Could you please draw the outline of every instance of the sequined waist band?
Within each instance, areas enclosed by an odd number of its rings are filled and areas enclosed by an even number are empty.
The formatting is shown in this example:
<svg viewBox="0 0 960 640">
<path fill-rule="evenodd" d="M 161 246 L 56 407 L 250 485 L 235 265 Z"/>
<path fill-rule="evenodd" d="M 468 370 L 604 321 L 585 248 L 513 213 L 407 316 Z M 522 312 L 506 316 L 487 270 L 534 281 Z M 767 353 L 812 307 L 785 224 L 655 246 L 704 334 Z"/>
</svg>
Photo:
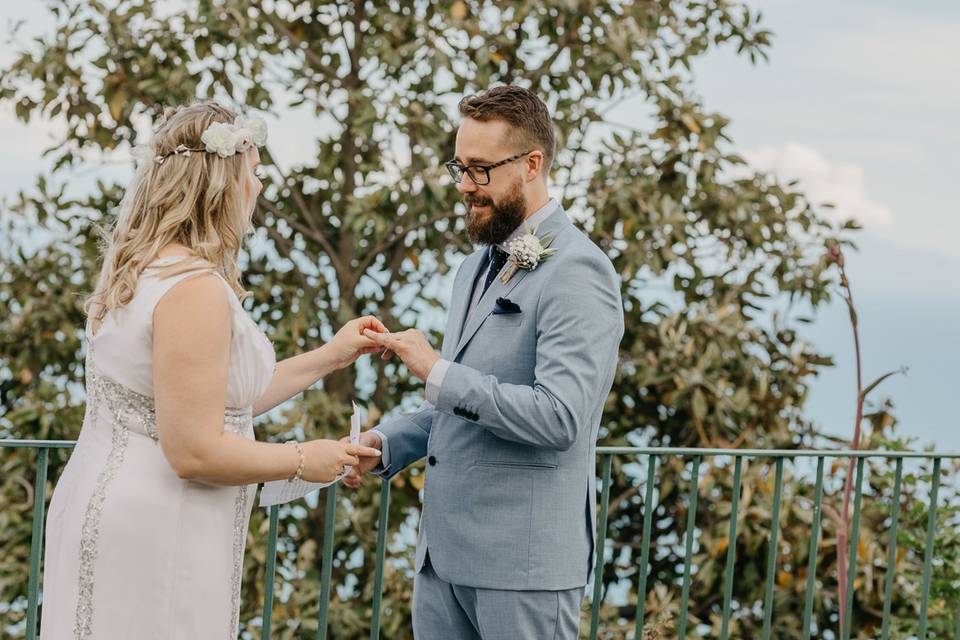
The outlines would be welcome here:
<svg viewBox="0 0 960 640">
<path fill-rule="evenodd" d="M 156 441 L 160 438 L 157 426 L 155 405 L 152 398 L 138 393 L 119 383 L 88 368 L 87 380 L 88 410 L 94 410 L 102 404 L 110 413 L 113 419 L 127 430 L 147 436 Z M 224 430 L 242 435 L 252 425 L 252 412 L 250 408 L 243 409 L 227 408 L 224 417 Z"/>
</svg>

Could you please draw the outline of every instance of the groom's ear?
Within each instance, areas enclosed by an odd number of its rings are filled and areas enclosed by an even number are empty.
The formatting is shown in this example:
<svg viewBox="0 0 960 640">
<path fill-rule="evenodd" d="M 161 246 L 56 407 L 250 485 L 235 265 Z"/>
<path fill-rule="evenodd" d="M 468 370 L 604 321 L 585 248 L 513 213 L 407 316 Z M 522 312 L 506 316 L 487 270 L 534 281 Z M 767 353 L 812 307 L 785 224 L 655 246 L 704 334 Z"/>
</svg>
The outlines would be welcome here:
<svg viewBox="0 0 960 640">
<path fill-rule="evenodd" d="M 539 178 L 547 179 L 544 170 L 545 170 L 545 157 L 543 152 L 539 150 L 534 150 L 526 157 L 527 181 L 529 182 Z"/>
</svg>

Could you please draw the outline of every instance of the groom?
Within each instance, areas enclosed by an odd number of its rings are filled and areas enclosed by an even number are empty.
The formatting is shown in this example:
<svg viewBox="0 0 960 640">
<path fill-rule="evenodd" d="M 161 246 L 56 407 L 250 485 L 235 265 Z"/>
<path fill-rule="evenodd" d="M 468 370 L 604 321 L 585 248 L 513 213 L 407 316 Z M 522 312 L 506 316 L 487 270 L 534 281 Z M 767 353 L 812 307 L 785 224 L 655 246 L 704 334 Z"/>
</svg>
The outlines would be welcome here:
<svg viewBox="0 0 960 640">
<path fill-rule="evenodd" d="M 466 223 L 471 241 L 485 246 L 468 257 L 457 272 L 441 354 L 437 354 L 419 330 L 367 335 L 400 357 L 413 374 L 426 382 L 426 402 L 420 411 L 386 420 L 362 436 L 362 444 L 382 448 L 382 459 L 372 471 L 387 478 L 426 456 L 427 464 L 415 569 L 413 625 L 417 640 L 464 640 L 575 639 L 578 633 L 580 604 L 590 571 L 595 534 L 595 445 L 602 411 L 614 377 L 623 325 L 619 278 L 607 256 L 572 224 L 556 200 L 548 195 L 547 178 L 555 150 L 554 130 L 546 105 L 532 92 L 516 86 L 500 86 L 463 99 L 458 106 L 463 119 L 456 137 L 456 158 L 446 164 L 467 206 Z M 367 464 L 345 480 L 349 486 L 358 486 Z M 551 253 L 539 255 L 549 239 Z M 511 248 L 520 265 L 507 258 Z M 529 227 L 540 241 L 525 236 Z M 522 237 L 523 250 L 511 243 Z"/>
</svg>

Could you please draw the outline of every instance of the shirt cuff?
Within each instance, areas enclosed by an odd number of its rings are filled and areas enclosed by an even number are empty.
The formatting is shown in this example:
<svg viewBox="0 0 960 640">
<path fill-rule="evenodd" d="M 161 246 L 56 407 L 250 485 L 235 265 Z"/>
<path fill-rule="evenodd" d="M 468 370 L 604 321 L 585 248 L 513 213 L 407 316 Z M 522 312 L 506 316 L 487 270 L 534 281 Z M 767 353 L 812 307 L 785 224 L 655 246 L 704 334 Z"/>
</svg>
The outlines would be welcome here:
<svg viewBox="0 0 960 640">
<path fill-rule="evenodd" d="M 426 391 L 425 393 L 427 401 L 436 407 L 443 381 L 452 362 L 444 359 L 439 359 L 433 366 L 426 381 Z"/>
<path fill-rule="evenodd" d="M 370 471 L 373 473 L 378 475 L 387 471 L 390 466 L 388 436 L 376 429 L 372 429 L 370 432 L 375 434 L 380 439 L 381 445 L 381 454 L 379 463 Z"/>
</svg>

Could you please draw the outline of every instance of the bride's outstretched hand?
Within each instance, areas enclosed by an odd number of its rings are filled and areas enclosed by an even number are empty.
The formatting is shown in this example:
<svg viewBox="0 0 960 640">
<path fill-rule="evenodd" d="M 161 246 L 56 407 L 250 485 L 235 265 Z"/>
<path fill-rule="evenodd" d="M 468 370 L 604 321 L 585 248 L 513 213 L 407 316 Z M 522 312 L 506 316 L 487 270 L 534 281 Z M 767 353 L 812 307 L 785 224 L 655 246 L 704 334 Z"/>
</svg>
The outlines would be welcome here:
<svg viewBox="0 0 960 640">
<path fill-rule="evenodd" d="M 351 364 L 362 355 L 370 353 L 382 353 L 384 348 L 375 341 L 370 339 L 364 332 L 383 333 L 387 332 L 386 326 L 374 316 L 364 316 L 350 321 L 343 326 L 328 344 L 333 351 L 337 368 L 341 368 Z"/>
</svg>

